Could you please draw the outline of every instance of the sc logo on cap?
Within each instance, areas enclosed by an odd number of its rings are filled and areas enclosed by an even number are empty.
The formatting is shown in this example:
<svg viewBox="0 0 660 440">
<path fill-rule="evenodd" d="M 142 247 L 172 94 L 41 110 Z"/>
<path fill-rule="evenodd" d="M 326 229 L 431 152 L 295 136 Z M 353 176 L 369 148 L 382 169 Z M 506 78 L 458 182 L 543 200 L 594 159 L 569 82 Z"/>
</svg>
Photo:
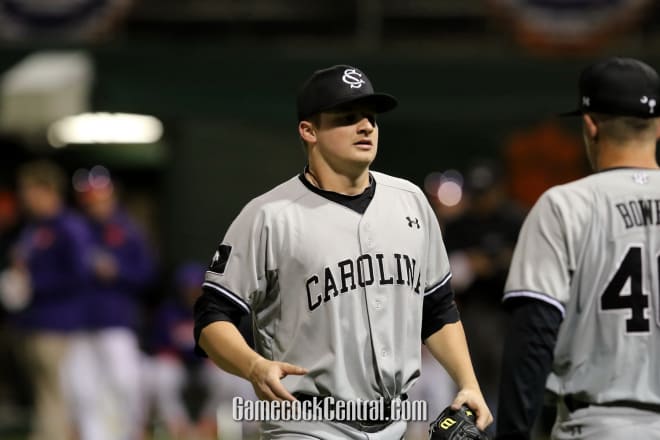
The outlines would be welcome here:
<svg viewBox="0 0 660 440">
<path fill-rule="evenodd" d="M 365 82 L 362 78 L 362 74 L 355 69 L 351 68 L 345 70 L 342 77 L 342 81 L 347 84 L 352 88 L 361 88 Z"/>
</svg>

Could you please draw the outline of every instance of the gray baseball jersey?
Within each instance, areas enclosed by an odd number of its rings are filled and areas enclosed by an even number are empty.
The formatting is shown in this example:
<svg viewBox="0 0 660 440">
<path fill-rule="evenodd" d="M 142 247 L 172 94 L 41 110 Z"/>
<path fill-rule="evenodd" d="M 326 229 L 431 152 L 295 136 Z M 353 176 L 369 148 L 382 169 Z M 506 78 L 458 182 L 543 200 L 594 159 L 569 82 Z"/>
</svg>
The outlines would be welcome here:
<svg viewBox="0 0 660 440">
<path fill-rule="evenodd" d="M 449 265 L 437 220 L 423 193 L 412 183 L 373 171 L 376 191 L 366 211 L 362 215 L 311 190 L 297 176 L 250 202 L 230 226 L 207 274 L 205 284 L 253 315 L 256 351 L 268 359 L 292 363 L 308 369 L 309 373 L 303 376 L 287 376 L 282 382 L 289 391 L 332 396 L 342 399 L 394 398 L 407 391 L 420 374 L 420 344 L 423 298 L 443 287 L 450 279 Z"/>
<path fill-rule="evenodd" d="M 575 394 L 586 402 L 603 403 L 624 400 L 660 404 L 660 171 L 629 168 L 621 168 L 604 171 L 571 183 L 550 189 L 539 200 L 529 214 L 521 231 L 506 285 L 505 300 L 521 296 L 539 299 L 557 307 L 564 317 L 558 336 L 553 367 L 547 384 L 558 394 Z"/>
</svg>

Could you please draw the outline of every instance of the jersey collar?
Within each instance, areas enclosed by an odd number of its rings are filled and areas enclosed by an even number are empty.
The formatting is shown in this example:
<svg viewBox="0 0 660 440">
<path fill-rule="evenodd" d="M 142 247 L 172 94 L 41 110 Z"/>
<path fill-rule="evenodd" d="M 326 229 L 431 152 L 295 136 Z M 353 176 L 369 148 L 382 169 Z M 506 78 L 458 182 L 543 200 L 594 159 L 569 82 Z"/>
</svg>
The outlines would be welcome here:
<svg viewBox="0 0 660 440">
<path fill-rule="evenodd" d="M 309 190 L 326 199 L 344 206 L 360 214 L 364 214 L 375 194 L 376 188 L 376 181 L 371 173 L 369 173 L 369 185 L 363 193 L 355 195 L 346 195 L 331 191 L 327 191 L 314 186 L 306 177 L 307 165 L 299 177 L 299 179 Z"/>
</svg>

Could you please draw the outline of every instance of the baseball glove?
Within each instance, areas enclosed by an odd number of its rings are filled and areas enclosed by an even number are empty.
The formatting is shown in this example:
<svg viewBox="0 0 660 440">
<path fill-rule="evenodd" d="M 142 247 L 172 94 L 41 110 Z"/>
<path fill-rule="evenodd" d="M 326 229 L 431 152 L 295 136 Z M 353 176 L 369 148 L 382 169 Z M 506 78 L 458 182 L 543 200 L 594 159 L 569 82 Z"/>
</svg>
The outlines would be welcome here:
<svg viewBox="0 0 660 440">
<path fill-rule="evenodd" d="M 474 413 L 464 404 L 459 410 L 454 410 L 450 407 L 445 408 L 435 420 L 430 424 L 429 435 L 429 440 L 489 440 L 488 436 L 482 431 L 478 429 L 475 423 L 476 417 Z"/>
</svg>

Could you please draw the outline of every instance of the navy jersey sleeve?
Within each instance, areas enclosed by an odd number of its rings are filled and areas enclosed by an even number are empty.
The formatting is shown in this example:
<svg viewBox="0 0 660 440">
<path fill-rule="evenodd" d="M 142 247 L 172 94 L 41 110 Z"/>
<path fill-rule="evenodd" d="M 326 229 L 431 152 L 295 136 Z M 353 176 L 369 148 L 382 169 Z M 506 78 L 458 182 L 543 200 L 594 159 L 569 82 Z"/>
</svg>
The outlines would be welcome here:
<svg viewBox="0 0 660 440">
<path fill-rule="evenodd" d="M 194 325 L 195 353 L 206 358 L 206 354 L 199 345 L 199 338 L 204 327 L 216 321 L 225 321 L 232 322 L 239 330 L 250 346 L 253 347 L 252 329 L 250 315 L 246 313 L 244 309 L 239 306 L 234 302 L 219 294 L 214 290 L 204 286 L 202 295 L 197 300 L 194 307 Z"/>
<path fill-rule="evenodd" d="M 458 322 L 460 318 L 458 310 L 454 301 L 454 293 L 448 281 L 434 291 L 424 297 L 423 308 L 421 337 L 423 341 L 440 329 L 446 324 Z"/>
<path fill-rule="evenodd" d="M 546 381 L 552 366 L 554 349 L 562 317 L 560 310 L 546 302 L 529 298 L 518 298 L 506 301 L 506 305 L 510 306 L 512 311 L 511 327 L 505 340 L 499 391 L 497 430 L 497 439 L 529 439 L 531 430 L 542 406 Z"/>
</svg>

